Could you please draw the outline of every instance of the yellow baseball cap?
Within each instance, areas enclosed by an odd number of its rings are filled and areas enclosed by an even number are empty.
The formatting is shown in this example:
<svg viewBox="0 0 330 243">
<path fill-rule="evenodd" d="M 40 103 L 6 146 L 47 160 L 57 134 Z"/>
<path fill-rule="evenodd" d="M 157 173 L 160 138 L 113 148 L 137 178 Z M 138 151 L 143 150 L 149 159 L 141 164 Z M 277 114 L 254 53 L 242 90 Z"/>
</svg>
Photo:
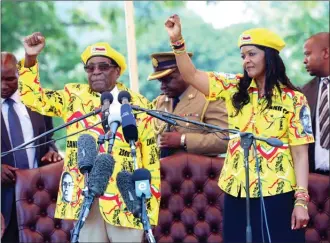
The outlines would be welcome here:
<svg viewBox="0 0 330 243">
<path fill-rule="evenodd" d="M 112 59 L 119 65 L 120 69 L 120 76 L 126 70 L 127 66 L 125 59 L 125 57 L 120 53 L 111 47 L 108 43 L 104 42 L 98 42 L 87 47 L 81 55 L 81 59 L 86 66 L 87 61 L 92 57 L 95 56 L 102 56 L 107 57 Z"/>
<path fill-rule="evenodd" d="M 241 34 L 238 40 L 238 44 L 239 48 L 244 45 L 259 45 L 272 48 L 280 52 L 285 46 L 286 45 L 282 38 L 280 37 L 275 33 L 265 28 L 254 28 L 245 31 Z"/>
<path fill-rule="evenodd" d="M 154 53 L 150 55 L 152 64 L 154 69 L 154 72 L 148 76 L 148 81 L 151 80 L 159 79 L 170 74 L 176 70 L 177 66 L 175 55 L 173 52 L 160 52 L 158 53 Z M 190 52 L 188 54 L 191 58 L 194 54 Z"/>
</svg>

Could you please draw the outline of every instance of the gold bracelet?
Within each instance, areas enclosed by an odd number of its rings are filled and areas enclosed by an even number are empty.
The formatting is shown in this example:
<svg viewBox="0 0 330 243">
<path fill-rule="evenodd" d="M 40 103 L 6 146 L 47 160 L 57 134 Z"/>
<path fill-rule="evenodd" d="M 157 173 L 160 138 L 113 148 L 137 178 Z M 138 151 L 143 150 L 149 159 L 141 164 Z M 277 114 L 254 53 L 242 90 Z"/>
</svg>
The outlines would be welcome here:
<svg viewBox="0 0 330 243">
<path fill-rule="evenodd" d="M 307 206 L 308 206 L 308 201 L 301 199 L 296 199 L 294 203 L 296 204 L 297 203 L 301 203 Z"/>
<path fill-rule="evenodd" d="M 180 50 L 175 50 L 174 48 L 173 53 L 176 55 L 180 55 L 186 53 L 186 49 Z"/>
<path fill-rule="evenodd" d="M 295 203 L 294 206 L 297 207 L 295 206 L 300 206 L 306 209 L 307 211 L 308 209 L 307 205 L 300 203 Z"/>
<path fill-rule="evenodd" d="M 308 192 L 308 188 L 307 190 L 306 188 L 301 186 L 298 186 L 294 189 L 297 191 L 301 191 Z"/>
</svg>

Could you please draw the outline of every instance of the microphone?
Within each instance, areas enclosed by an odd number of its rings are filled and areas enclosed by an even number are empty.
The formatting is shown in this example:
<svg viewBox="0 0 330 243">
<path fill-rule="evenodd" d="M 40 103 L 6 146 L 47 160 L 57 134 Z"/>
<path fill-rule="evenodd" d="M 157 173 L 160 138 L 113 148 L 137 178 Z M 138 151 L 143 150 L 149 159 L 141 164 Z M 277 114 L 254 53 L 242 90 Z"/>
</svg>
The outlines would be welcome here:
<svg viewBox="0 0 330 243">
<path fill-rule="evenodd" d="M 100 154 L 96 157 L 94 166 L 92 169 L 88 183 L 90 194 L 95 197 L 99 197 L 103 195 L 105 191 L 108 184 L 110 178 L 113 172 L 115 164 L 115 162 L 112 156 L 108 154 Z"/>
<path fill-rule="evenodd" d="M 108 123 L 110 127 L 110 133 L 108 149 L 108 153 L 111 154 L 112 150 L 115 140 L 116 132 L 118 128 L 121 124 L 122 119 L 121 118 L 121 114 L 120 107 L 117 105 L 111 109 L 111 112 L 108 118 Z"/>
<path fill-rule="evenodd" d="M 150 183 L 151 181 L 151 174 L 149 170 L 142 168 L 139 169 L 135 170 L 132 176 L 132 180 L 133 180 L 135 184 L 135 188 L 136 196 L 140 198 L 144 195 L 146 199 L 151 197 Z"/>
<path fill-rule="evenodd" d="M 129 103 L 131 100 L 131 96 L 129 92 L 127 91 L 121 91 L 118 95 L 118 99 L 119 103 L 124 104 L 129 104 Z"/>
<path fill-rule="evenodd" d="M 138 132 L 135 118 L 132 112 L 132 110 L 129 104 L 124 104 L 121 106 L 121 110 L 122 128 L 124 137 L 127 143 L 129 143 L 132 139 L 135 143 L 138 139 Z"/>
<path fill-rule="evenodd" d="M 136 148 L 135 143 L 138 139 L 138 132 L 135 118 L 132 112 L 132 108 L 130 104 L 129 103 L 131 99 L 131 95 L 126 91 L 121 91 L 118 96 L 118 101 L 122 104 L 121 109 L 122 128 L 124 137 L 126 141 L 126 142 L 130 144 L 131 152 L 133 158 L 134 164 L 135 169 L 139 168 L 138 167 L 136 159 Z"/>
<path fill-rule="evenodd" d="M 90 173 L 94 164 L 93 164 L 95 159 L 97 155 L 96 143 L 94 137 L 88 134 L 83 134 L 79 136 L 77 143 L 78 151 L 77 155 L 78 165 L 80 172 L 84 175 L 84 179 L 85 183 L 84 182 L 85 187 L 83 191 L 85 197 L 86 192 L 88 195 L 88 188 L 87 186 L 89 173 Z"/>
<path fill-rule="evenodd" d="M 129 92 L 125 91 L 121 91 L 118 96 L 118 101 L 122 104 L 121 108 L 122 126 L 124 136 L 127 143 L 131 140 L 137 141 L 138 137 L 138 132 L 135 118 L 132 112 L 132 108 L 130 104 L 129 103 L 131 100 L 131 96 Z"/>
<path fill-rule="evenodd" d="M 132 179 L 135 184 L 135 191 L 136 195 L 140 200 L 141 198 L 141 219 L 143 226 L 145 232 L 147 237 L 148 241 L 153 243 L 156 242 L 152 232 L 151 227 L 147 213 L 145 199 L 151 197 L 151 191 L 150 186 L 151 178 L 151 174 L 149 170 L 142 168 L 134 171 L 133 176 L 132 174 Z"/>
<path fill-rule="evenodd" d="M 122 197 L 125 203 L 128 210 L 133 214 L 135 218 L 140 218 L 141 216 L 141 199 L 137 197 L 135 192 L 134 183 L 132 179 L 132 175 L 130 172 L 126 171 L 120 171 L 117 175 L 116 182 L 117 186 Z"/>
<path fill-rule="evenodd" d="M 79 171 L 83 174 L 91 172 L 92 168 L 94 164 L 94 161 L 97 155 L 96 142 L 93 136 L 92 136 L 88 134 L 84 134 L 80 135 L 77 142 L 78 152 L 77 156 Z"/>
<path fill-rule="evenodd" d="M 72 237 L 71 242 L 78 243 L 79 233 L 83 226 L 88 215 L 91 207 L 95 198 L 95 197 L 99 197 L 104 194 L 110 178 L 113 172 L 115 163 L 113 157 L 108 154 L 98 154 L 95 160 L 94 166 L 91 171 L 90 176 L 88 183 L 89 192 L 87 197 L 84 197 L 83 205 L 79 214 L 79 218 L 72 232 Z"/>
<path fill-rule="evenodd" d="M 107 119 L 109 115 L 109 111 L 110 105 L 113 101 L 113 97 L 111 93 L 107 91 L 106 91 L 101 94 L 102 116 L 102 125 L 105 133 L 107 133 L 109 130 L 109 126 L 107 120 Z"/>
</svg>

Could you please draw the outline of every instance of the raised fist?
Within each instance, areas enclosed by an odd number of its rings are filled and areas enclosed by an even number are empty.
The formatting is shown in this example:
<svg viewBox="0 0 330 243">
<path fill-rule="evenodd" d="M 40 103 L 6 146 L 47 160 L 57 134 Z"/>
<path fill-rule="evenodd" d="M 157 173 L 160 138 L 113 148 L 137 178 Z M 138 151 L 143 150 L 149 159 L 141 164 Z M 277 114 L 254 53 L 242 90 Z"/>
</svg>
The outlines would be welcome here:
<svg viewBox="0 0 330 243">
<path fill-rule="evenodd" d="M 165 23 L 165 26 L 171 41 L 171 42 L 175 42 L 181 39 L 182 38 L 181 29 L 181 24 L 180 19 L 178 15 L 174 14 L 175 15 L 170 16 Z"/>
<path fill-rule="evenodd" d="M 45 39 L 43 35 L 39 32 L 36 32 L 24 38 L 24 45 L 25 51 L 28 56 L 36 56 L 41 52 L 45 45 Z"/>
</svg>

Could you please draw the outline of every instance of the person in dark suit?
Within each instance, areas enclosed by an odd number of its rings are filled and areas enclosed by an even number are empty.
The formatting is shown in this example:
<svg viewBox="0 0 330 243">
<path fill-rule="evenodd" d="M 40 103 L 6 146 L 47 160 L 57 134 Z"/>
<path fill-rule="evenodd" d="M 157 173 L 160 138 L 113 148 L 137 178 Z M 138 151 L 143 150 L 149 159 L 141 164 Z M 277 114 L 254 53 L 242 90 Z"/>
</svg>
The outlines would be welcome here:
<svg viewBox="0 0 330 243">
<path fill-rule="evenodd" d="M 310 75 L 315 77 L 301 89 L 306 96 L 311 109 L 312 122 L 312 126 L 315 139 L 315 143 L 309 144 L 309 156 L 310 172 L 329 175 L 329 122 L 329 77 L 330 73 L 329 54 L 329 32 L 322 32 L 314 35 L 307 39 L 304 45 L 304 64 L 307 71 Z"/>
<path fill-rule="evenodd" d="M 30 140 L 39 135 L 53 128 L 52 119 L 30 110 L 20 101 L 20 95 L 18 89 L 18 79 L 17 60 L 13 54 L 5 52 L 1 52 L 1 119 L 1 152 L 6 152 L 19 145 Z M 1 158 L 1 212 L 4 216 L 6 229 L 1 242 L 19 242 L 17 220 L 16 216 L 15 195 L 15 171 L 19 169 L 31 169 L 54 162 L 58 162 L 63 159 L 58 153 L 57 149 L 53 141 L 52 142 L 33 149 L 21 150 L 17 152 L 11 153 Z M 38 145 L 52 140 L 52 133 L 29 145 Z"/>
</svg>

